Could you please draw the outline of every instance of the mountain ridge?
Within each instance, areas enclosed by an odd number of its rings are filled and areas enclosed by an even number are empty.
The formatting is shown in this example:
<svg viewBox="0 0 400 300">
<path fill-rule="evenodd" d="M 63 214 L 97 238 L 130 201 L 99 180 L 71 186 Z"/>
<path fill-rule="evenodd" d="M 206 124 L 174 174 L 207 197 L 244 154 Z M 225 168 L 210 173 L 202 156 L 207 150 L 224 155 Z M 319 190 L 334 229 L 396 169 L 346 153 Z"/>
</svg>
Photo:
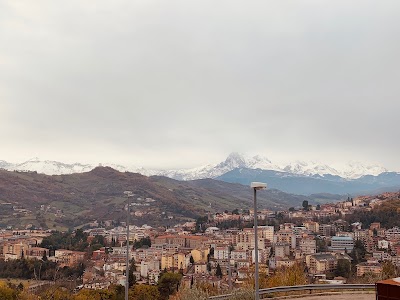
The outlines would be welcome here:
<svg viewBox="0 0 400 300">
<path fill-rule="evenodd" d="M 16 226 L 21 222 L 50 229 L 59 226 L 70 228 L 83 225 L 97 219 L 106 220 L 116 220 L 125 221 L 126 215 L 124 209 L 127 200 L 123 191 L 130 190 L 136 195 L 133 199 L 133 218 L 136 224 L 154 224 L 164 226 L 191 219 L 211 213 L 237 209 L 250 209 L 252 205 L 252 194 L 249 186 L 210 179 L 204 179 L 192 181 L 180 181 L 166 177 L 158 176 L 152 176 L 148 177 L 137 173 L 125 172 L 120 172 L 109 167 L 98 167 L 88 172 L 63 175 L 47 175 L 34 172 L 10 171 L 0 170 L 0 205 L 9 203 L 19 210 L 9 211 L 0 208 L 0 228 L 10 224 Z M 309 197 L 285 193 L 274 189 L 261 191 L 258 195 L 260 209 L 265 208 L 276 210 L 286 209 L 292 206 L 300 206 L 303 200 L 314 201 Z"/>
<path fill-rule="evenodd" d="M 326 193 L 343 195 L 349 193 L 354 195 L 366 193 L 384 189 L 395 190 L 400 187 L 400 173 L 394 172 L 389 172 L 381 166 L 350 162 L 349 165 L 353 170 L 342 168 L 340 172 L 328 165 L 315 162 L 296 161 L 291 163 L 279 166 L 267 158 L 259 155 L 249 156 L 233 152 L 225 160 L 217 164 L 211 164 L 198 168 L 175 170 L 150 170 L 131 165 L 109 164 L 103 164 L 119 171 L 137 173 L 147 176 L 163 176 L 182 181 L 188 181 L 209 178 L 247 185 L 252 181 L 262 181 L 268 183 L 269 187 L 281 190 L 288 193 L 306 195 L 322 193 Z M 34 158 L 19 164 L 11 164 L 0 160 L 0 168 L 21 171 L 34 171 L 45 174 L 75 174 L 87 172 L 96 168 L 94 165 L 78 163 L 68 164 L 48 160 L 44 161 Z M 347 173 L 346 177 L 342 176 Z"/>
<path fill-rule="evenodd" d="M 7 170 L 32 171 L 49 175 L 55 175 L 79 173 L 86 172 L 91 170 L 98 166 L 109 166 L 122 172 L 126 171 L 138 173 L 148 176 L 155 175 L 165 176 L 180 180 L 190 180 L 206 178 L 216 178 L 224 174 L 237 168 L 258 169 L 285 172 L 289 174 L 308 176 L 318 175 L 322 176 L 327 175 L 339 176 L 345 179 L 356 179 L 368 175 L 372 175 L 376 176 L 389 170 L 378 164 L 368 164 L 352 161 L 344 165 L 337 166 L 329 165 L 313 161 L 308 162 L 299 160 L 287 163 L 278 164 L 273 162 L 266 157 L 260 155 L 250 156 L 232 151 L 225 160 L 217 164 L 210 164 L 193 168 L 185 169 L 177 169 L 163 170 L 147 169 L 132 165 L 126 165 L 110 163 L 103 163 L 98 165 L 78 163 L 73 163 L 69 164 L 61 162 L 49 160 L 41 160 L 37 157 L 24 162 L 14 164 L 0 159 L 0 167 Z"/>
</svg>

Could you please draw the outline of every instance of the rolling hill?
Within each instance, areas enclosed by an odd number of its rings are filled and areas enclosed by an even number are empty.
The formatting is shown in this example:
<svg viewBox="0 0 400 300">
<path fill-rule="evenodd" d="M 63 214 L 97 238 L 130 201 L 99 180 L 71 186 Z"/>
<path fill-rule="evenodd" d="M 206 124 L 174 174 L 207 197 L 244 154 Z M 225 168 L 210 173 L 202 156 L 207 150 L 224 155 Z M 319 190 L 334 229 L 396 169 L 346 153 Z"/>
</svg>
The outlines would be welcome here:
<svg viewBox="0 0 400 300">
<path fill-rule="evenodd" d="M 1 225 L 31 224 L 37 227 L 50 228 L 64 227 L 69 228 L 82 225 L 94 220 L 115 220 L 124 221 L 126 200 L 123 192 L 130 189 L 135 195 L 132 207 L 135 222 L 139 224 L 147 223 L 152 225 L 171 224 L 205 215 L 209 210 L 214 211 L 232 210 L 236 208 L 250 208 L 252 204 L 252 194 L 249 187 L 240 184 L 208 179 L 189 181 L 180 181 L 165 177 L 157 176 L 146 177 L 137 173 L 120 172 L 108 167 L 98 167 L 89 172 L 66 175 L 55 175 L 51 176 L 32 172 L 13 172 L 0 170 L 0 203 L 10 203 L 18 210 L 6 211 L 0 206 L 2 217 Z M 289 194 L 274 189 L 259 192 L 259 207 L 277 210 L 300 205 L 303 200 L 313 201 L 308 197 Z"/>
</svg>

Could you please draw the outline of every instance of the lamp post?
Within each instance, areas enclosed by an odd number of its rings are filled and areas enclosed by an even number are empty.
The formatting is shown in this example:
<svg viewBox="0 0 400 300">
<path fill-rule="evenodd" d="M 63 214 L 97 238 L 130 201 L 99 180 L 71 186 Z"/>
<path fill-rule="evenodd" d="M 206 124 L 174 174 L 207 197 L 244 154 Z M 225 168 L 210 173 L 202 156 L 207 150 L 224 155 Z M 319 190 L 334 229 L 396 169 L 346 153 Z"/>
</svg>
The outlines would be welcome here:
<svg viewBox="0 0 400 300">
<path fill-rule="evenodd" d="M 130 214 L 130 198 L 133 197 L 133 193 L 130 191 L 124 191 L 125 196 L 126 194 L 127 200 L 127 241 L 126 248 L 127 246 L 126 253 L 126 269 L 125 274 L 126 272 L 125 291 L 125 300 L 128 300 L 129 280 L 129 268 L 130 270 L 129 261 L 129 241 L 130 239 L 129 234 Z"/>
<path fill-rule="evenodd" d="M 229 288 L 229 292 L 232 292 L 232 279 L 231 262 L 231 257 L 232 245 L 229 245 L 228 250 L 228 280 Z"/>
<path fill-rule="evenodd" d="M 255 243 L 254 247 L 255 259 L 255 300 L 259 300 L 259 270 L 258 251 L 258 238 L 257 217 L 258 219 L 257 212 L 257 202 L 256 191 L 259 190 L 266 189 L 267 185 L 265 183 L 257 182 L 252 182 L 251 185 L 250 185 L 254 192 L 254 227 Z"/>
</svg>

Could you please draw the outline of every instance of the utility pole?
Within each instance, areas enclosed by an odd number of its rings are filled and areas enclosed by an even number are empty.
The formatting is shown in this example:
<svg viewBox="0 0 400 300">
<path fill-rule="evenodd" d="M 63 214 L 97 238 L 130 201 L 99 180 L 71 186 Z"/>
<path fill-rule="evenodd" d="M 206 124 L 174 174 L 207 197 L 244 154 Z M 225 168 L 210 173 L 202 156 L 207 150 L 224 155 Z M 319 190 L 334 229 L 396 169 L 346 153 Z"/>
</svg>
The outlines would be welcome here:
<svg viewBox="0 0 400 300">
<path fill-rule="evenodd" d="M 131 191 L 125 191 L 124 194 L 126 195 L 127 199 L 127 241 L 126 248 L 127 246 L 126 253 L 126 270 L 125 293 L 125 300 L 128 300 L 129 282 L 129 274 L 130 266 L 129 259 L 130 261 L 129 248 L 129 243 L 130 239 L 129 234 L 130 214 L 130 197 L 134 196 L 133 195 Z"/>
<path fill-rule="evenodd" d="M 255 241 L 254 245 L 255 263 L 255 300 L 259 300 L 259 269 L 258 248 L 258 226 L 257 221 L 258 217 L 257 210 L 257 190 L 261 190 L 266 188 L 268 186 L 264 183 L 258 182 L 252 182 L 251 185 L 250 185 L 254 192 L 254 207 L 253 205 L 254 211 L 254 232 L 255 238 L 254 236 Z"/>
<path fill-rule="evenodd" d="M 229 288 L 230 293 L 232 290 L 232 279 L 231 262 L 231 245 L 229 245 L 228 252 L 228 273 L 229 279 L 228 277 Z"/>
<path fill-rule="evenodd" d="M 255 300 L 259 300 L 259 271 L 258 252 L 258 227 L 257 220 L 258 217 L 257 212 L 257 203 L 256 192 L 256 188 L 254 188 L 254 227 L 255 243 L 254 247 L 255 261 Z"/>
</svg>

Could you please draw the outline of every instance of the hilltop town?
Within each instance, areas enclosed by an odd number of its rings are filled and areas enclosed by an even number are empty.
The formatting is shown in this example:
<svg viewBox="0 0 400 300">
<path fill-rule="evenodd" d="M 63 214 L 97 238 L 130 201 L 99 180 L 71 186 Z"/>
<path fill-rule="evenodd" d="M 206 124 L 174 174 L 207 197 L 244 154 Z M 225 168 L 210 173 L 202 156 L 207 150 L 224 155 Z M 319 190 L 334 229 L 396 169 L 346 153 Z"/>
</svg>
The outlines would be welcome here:
<svg viewBox="0 0 400 300">
<path fill-rule="evenodd" d="M 376 196 L 349 198 L 337 203 L 310 206 L 307 201 L 284 211 L 261 210 L 257 212 L 259 226 L 258 237 L 260 270 L 263 277 L 271 276 L 278 270 L 286 269 L 301 265 L 306 272 L 308 283 L 320 283 L 373 282 L 384 277 L 394 276 L 400 264 L 400 228 L 396 226 L 387 227 L 387 220 L 379 222 L 372 219 L 363 223 L 358 221 L 360 214 L 365 215 L 379 216 L 379 211 L 398 202 L 400 193 L 387 193 Z M 250 281 L 254 270 L 254 210 L 235 209 L 218 213 L 208 214 L 192 222 L 187 222 L 170 227 L 130 226 L 130 247 L 131 270 L 135 284 L 156 285 L 165 273 L 181 274 L 180 284 L 184 286 L 207 285 L 209 290 L 218 293 L 228 290 L 231 284 L 234 288 L 243 286 Z M 54 262 L 59 268 L 82 269 L 76 272 L 74 289 L 104 289 L 114 285 L 124 285 L 126 265 L 126 223 L 115 224 L 114 220 L 94 220 L 87 227 L 68 233 L 53 232 L 49 230 L 12 228 L 0 232 L 1 258 L 4 265 L 23 260 Z M 47 283 L 63 279 L 61 274 L 50 278 L 34 268 L 34 274 L 26 274 L 25 278 Z M 6 277 L 5 271 L 0 271 L 0 276 Z"/>
</svg>

